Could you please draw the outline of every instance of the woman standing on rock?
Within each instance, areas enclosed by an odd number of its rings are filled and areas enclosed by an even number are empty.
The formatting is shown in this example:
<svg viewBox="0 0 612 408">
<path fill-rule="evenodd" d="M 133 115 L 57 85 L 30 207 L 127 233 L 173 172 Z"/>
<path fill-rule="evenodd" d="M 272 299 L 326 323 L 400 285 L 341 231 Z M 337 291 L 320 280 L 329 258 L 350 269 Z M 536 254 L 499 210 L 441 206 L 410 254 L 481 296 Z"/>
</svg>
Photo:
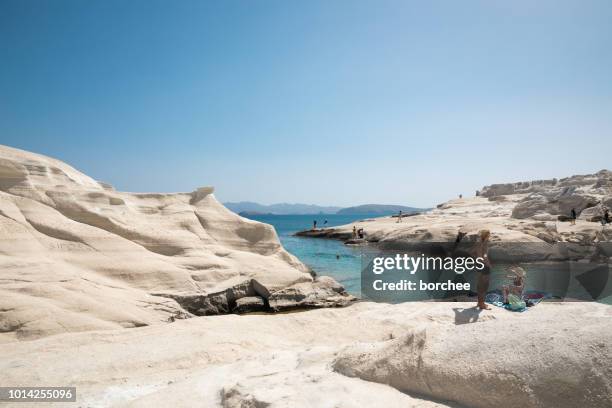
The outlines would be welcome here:
<svg viewBox="0 0 612 408">
<path fill-rule="evenodd" d="M 477 288 L 478 299 L 477 308 L 481 310 L 489 310 L 490 308 L 485 302 L 485 297 L 489 287 L 491 267 L 490 261 L 488 257 L 488 244 L 490 236 L 490 230 L 481 230 L 479 234 L 480 239 L 476 246 L 475 253 L 475 258 L 482 258 L 485 266 L 479 273 Z"/>
</svg>

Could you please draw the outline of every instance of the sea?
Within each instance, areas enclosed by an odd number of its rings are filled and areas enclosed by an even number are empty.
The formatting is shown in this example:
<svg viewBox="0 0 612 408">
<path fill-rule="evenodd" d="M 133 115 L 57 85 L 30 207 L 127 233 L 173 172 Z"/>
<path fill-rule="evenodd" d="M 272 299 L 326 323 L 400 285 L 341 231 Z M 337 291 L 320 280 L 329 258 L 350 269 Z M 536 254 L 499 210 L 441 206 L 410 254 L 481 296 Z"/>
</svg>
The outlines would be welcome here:
<svg viewBox="0 0 612 408">
<path fill-rule="evenodd" d="M 284 248 L 297 257 L 319 275 L 331 276 L 343 285 L 349 293 L 361 298 L 361 263 L 363 255 L 367 260 L 367 254 L 363 254 L 364 249 L 359 246 L 346 246 L 341 240 L 301 237 L 294 236 L 295 232 L 312 228 L 313 220 L 317 220 L 317 227 L 330 227 L 349 224 L 355 221 L 382 216 L 379 214 L 340 215 L 336 214 L 322 215 L 248 215 L 247 218 L 273 225 Z M 556 265 L 545 265 L 533 264 L 528 267 L 527 287 L 539 288 L 540 284 L 536 282 L 541 274 L 559 267 Z M 560 291 L 558 295 L 576 299 L 584 299 L 588 298 L 582 286 L 574 284 L 568 286 L 566 282 L 566 288 Z M 491 282 L 491 288 L 501 287 L 501 279 L 498 283 L 497 275 L 503 278 L 507 273 L 501 269 L 497 272 L 495 267 Z M 612 304 L 612 295 L 598 301 L 608 304 Z M 612 293 L 612 283 L 606 291 Z M 558 294 L 552 291 L 553 296 Z M 609 279 L 612 282 L 612 274 Z"/>
<path fill-rule="evenodd" d="M 344 245 L 342 241 L 330 239 L 299 237 L 294 236 L 294 232 L 312 228 L 314 219 L 317 221 L 317 228 L 343 225 L 359 220 L 381 216 L 381 214 L 369 214 L 347 215 L 342 214 L 312 215 L 279 215 L 264 214 L 260 215 L 249 215 L 245 217 L 272 225 L 275 229 L 284 248 L 297 257 L 319 275 L 331 276 L 343 285 L 348 292 L 356 296 L 360 296 L 361 288 L 360 274 L 361 270 L 361 248 Z"/>
</svg>

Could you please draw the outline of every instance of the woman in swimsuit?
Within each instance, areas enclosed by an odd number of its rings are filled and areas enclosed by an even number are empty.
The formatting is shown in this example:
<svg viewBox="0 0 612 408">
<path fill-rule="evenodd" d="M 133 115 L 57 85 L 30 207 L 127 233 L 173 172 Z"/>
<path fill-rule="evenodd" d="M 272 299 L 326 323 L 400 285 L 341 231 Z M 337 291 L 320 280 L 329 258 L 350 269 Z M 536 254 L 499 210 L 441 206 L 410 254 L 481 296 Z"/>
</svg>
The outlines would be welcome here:
<svg viewBox="0 0 612 408">
<path fill-rule="evenodd" d="M 477 307 L 482 310 L 489 310 L 490 308 L 485 302 L 485 296 L 489 287 L 491 267 L 490 261 L 488 257 L 488 246 L 490 235 L 490 230 L 481 230 L 479 234 L 480 239 L 475 249 L 475 258 L 483 258 L 483 262 L 485 266 L 480 272 L 478 277 L 477 290 L 478 296 Z"/>
</svg>

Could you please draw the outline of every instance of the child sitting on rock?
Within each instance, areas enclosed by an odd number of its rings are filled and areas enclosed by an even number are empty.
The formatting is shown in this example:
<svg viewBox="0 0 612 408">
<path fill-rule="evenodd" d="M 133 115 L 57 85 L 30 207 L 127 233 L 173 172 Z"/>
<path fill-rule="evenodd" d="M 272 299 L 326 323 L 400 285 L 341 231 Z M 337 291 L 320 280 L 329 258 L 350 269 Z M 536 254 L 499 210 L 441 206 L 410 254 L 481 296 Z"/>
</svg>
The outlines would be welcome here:
<svg viewBox="0 0 612 408">
<path fill-rule="evenodd" d="M 506 275 L 506 277 L 512 279 L 512 284 L 508 285 L 503 285 L 502 289 L 503 297 L 503 303 L 509 303 L 508 299 L 510 294 L 514 295 L 521 299 L 525 288 L 525 283 L 526 273 L 524 269 L 519 266 L 511 266 L 508 270 L 513 274 L 509 275 Z"/>
</svg>

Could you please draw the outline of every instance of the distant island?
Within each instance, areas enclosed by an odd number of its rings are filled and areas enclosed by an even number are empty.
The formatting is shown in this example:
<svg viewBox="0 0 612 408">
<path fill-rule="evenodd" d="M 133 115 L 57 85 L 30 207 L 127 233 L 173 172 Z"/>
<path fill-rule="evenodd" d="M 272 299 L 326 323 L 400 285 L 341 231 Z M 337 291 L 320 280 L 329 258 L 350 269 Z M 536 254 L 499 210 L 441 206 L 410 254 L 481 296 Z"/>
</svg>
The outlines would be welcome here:
<svg viewBox="0 0 612 408">
<path fill-rule="evenodd" d="M 385 215 L 398 213 L 400 211 L 407 214 L 412 213 L 423 211 L 427 209 L 398 205 L 391 205 L 369 204 L 355 206 L 351 207 L 343 208 L 337 211 L 337 214 L 349 215 L 362 214 L 370 214 Z"/>
<path fill-rule="evenodd" d="M 276 215 L 278 214 L 268 213 L 270 212 L 265 213 L 256 211 L 242 211 L 237 214 L 244 217 L 257 216 L 261 216 Z"/>
<path fill-rule="evenodd" d="M 255 202 L 243 201 L 241 202 L 229 202 L 223 203 L 227 208 L 234 212 L 239 214 L 241 213 L 254 215 L 271 214 L 278 215 L 311 214 L 334 214 L 341 210 L 341 207 L 328 206 L 323 206 L 295 203 L 296 204 L 284 203 L 280 203 L 268 205 L 264 205 Z"/>
<path fill-rule="evenodd" d="M 343 208 L 332 206 L 321 206 L 309 204 L 302 204 L 298 203 L 294 204 L 284 203 L 265 205 L 254 202 L 248 202 L 229 202 L 223 203 L 227 208 L 236 213 L 243 216 L 256 215 L 296 215 L 319 214 L 330 214 L 353 215 L 365 214 L 384 215 L 394 214 L 400 211 L 407 214 L 426 210 L 427 209 L 396 205 L 367 204 Z"/>
</svg>

